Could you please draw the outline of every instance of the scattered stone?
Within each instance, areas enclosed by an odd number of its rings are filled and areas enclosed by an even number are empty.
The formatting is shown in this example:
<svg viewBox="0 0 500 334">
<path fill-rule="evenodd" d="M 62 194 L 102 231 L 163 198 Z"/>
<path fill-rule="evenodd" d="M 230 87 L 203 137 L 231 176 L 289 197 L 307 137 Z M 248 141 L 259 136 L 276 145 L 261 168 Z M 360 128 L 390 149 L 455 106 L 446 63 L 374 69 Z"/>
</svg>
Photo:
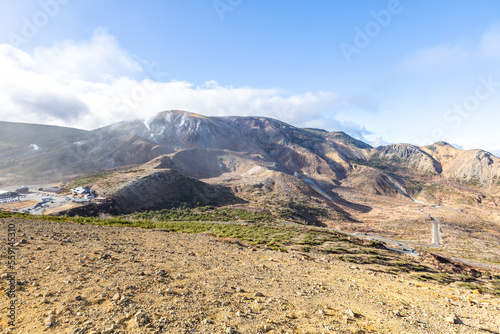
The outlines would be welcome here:
<svg viewBox="0 0 500 334">
<path fill-rule="evenodd" d="M 149 324 L 150 320 L 149 316 L 142 310 L 139 310 L 135 315 L 135 321 L 139 327 Z"/>
<path fill-rule="evenodd" d="M 48 327 L 52 327 L 55 323 L 55 319 L 53 315 L 49 316 L 45 321 L 45 326 Z"/>
<path fill-rule="evenodd" d="M 407 332 L 447 333 L 452 325 L 461 330 L 469 330 L 455 314 L 446 318 L 452 311 L 467 317 L 467 325 L 496 329 L 492 315 L 499 311 L 498 300 L 487 294 L 481 295 L 434 285 L 429 289 L 416 291 L 418 283 L 410 277 L 397 276 L 392 283 L 386 284 L 390 276 L 381 270 L 375 278 L 363 264 L 355 265 L 362 269 L 354 277 L 350 275 L 352 264 L 338 261 L 331 255 L 333 275 L 323 271 L 325 263 L 309 262 L 307 266 L 293 259 L 292 254 L 264 252 L 261 247 L 256 254 L 246 250 L 235 256 L 237 246 L 218 242 L 201 235 L 168 234 L 168 238 L 156 244 L 157 238 L 143 237 L 135 239 L 136 232 L 125 228 L 118 233 L 112 228 L 102 228 L 101 243 L 94 242 L 94 233 L 71 234 L 73 243 L 63 247 L 54 242 L 41 252 L 34 252 L 42 233 L 29 232 L 37 237 L 32 241 L 27 238 L 32 251 L 20 256 L 19 284 L 27 291 L 18 293 L 20 305 L 31 317 L 22 329 L 23 333 L 64 332 L 75 334 L 167 333 L 184 332 L 215 333 L 243 333 L 251 331 L 262 333 L 293 333 L 292 325 L 311 333 L 324 333 L 400 332 L 403 328 Z M 176 244 L 187 237 L 197 257 L 188 257 L 185 249 Z M 132 246 L 136 244 L 142 258 L 139 264 L 129 263 Z M 108 242 L 114 238 L 120 239 L 119 246 L 110 250 Z M 8 277 L 2 269 L 0 276 L 2 285 Z M 61 241 L 69 238 L 58 232 L 54 235 Z M 109 250 L 112 260 L 101 260 Z M 87 248 L 78 250 L 84 241 L 89 241 Z M 68 224 L 68 229 L 81 227 L 76 224 Z M 59 223 L 54 225 L 57 231 L 63 230 Z M 362 328 L 369 323 L 372 330 Z M 0 329 L 0 334 L 9 333 L 4 329 Z M 90 231 L 94 227 L 84 226 Z M 358 315 L 353 309 L 363 313 Z"/>
<path fill-rule="evenodd" d="M 117 328 L 118 330 L 118 326 L 114 324 L 104 330 L 104 332 L 105 334 L 114 332 Z"/>
<path fill-rule="evenodd" d="M 348 316 L 352 318 L 355 318 L 356 315 L 355 314 L 352 310 L 348 309 L 345 310 L 347 311 L 343 312 Z"/>
<path fill-rule="evenodd" d="M 452 313 L 447 317 L 446 317 L 445 321 L 452 324 L 463 324 L 463 323 L 459 317 L 454 313 Z"/>
<path fill-rule="evenodd" d="M 167 276 L 167 272 L 166 274 L 165 270 L 157 270 L 156 272 L 155 270 L 155 275 L 162 277 L 163 277 Z"/>
</svg>

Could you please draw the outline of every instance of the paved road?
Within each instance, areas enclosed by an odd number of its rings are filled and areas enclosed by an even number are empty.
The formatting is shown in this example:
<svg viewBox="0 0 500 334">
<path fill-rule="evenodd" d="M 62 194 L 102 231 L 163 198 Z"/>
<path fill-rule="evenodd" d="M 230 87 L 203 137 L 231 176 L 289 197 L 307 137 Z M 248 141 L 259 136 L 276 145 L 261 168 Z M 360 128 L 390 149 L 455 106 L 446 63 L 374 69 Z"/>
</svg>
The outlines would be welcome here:
<svg viewBox="0 0 500 334">
<path fill-rule="evenodd" d="M 377 235 L 357 232 L 358 233 L 350 233 L 333 229 L 327 229 L 360 238 L 364 238 L 368 240 L 377 240 L 385 243 L 387 249 L 400 253 L 412 256 L 419 256 L 415 249 L 409 246 L 410 245 L 429 247 L 437 248 L 442 246 L 439 231 L 439 221 L 428 213 L 423 211 L 422 209 L 417 209 L 420 211 L 430 217 L 433 222 L 431 230 L 432 239 L 432 243 L 429 245 L 401 241 Z M 320 189 L 313 181 L 302 175 L 295 173 L 296 177 L 300 178 L 312 186 L 312 188 L 328 200 L 332 201 L 332 198 Z M 454 258 L 454 260 L 470 265 L 492 269 L 500 269 L 500 266 L 493 265 L 472 261 L 462 259 Z M 425 205 L 434 206 L 434 205 L 419 201 L 412 198 L 406 193 L 396 181 L 391 178 L 391 180 L 399 192 L 413 201 Z M 391 245 L 395 247 L 387 246 Z"/>
<path fill-rule="evenodd" d="M 420 245 L 413 243 L 405 242 L 369 233 L 365 233 L 359 232 L 351 233 L 329 228 L 325 228 L 325 230 L 340 233 L 358 238 L 361 238 L 369 240 L 375 240 L 380 241 L 386 243 L 385 248 L 391 251 L 397 252 L 399 253 L 417 257 L 419 256 L 418 252 L 413 248 L 407 245 L 409 244 L 416 245 Z M 500 266 L 488 264 L 456 258 L 451 258 L 454 260 L 469 265 L 490 269 L 495 269 L 500 270 Z M 208 223 L 227 224 L 245 224 L 248 222 L 237 222 L 233 221 L 225 222 L 218 221 L 216 222 L 210 222 Z M 293 223 L 287 222 L 277 222 L 277 224 L 286 225 L 299 226 L 303 226 L 300 224 Z M 433 225 L 437 224 L 437 220 L 435 220 Z M 429 245 L 421 245 L 424 246 L 429 247 Z M 391 248 L 389 245 L 395 246 Z"/>
<path fill-rule="evenodd" d="M 424 246 L 435 247 L 439 247 L 442 245 L 440 241 L 439 228 L 439 224 L 438 220 L 426 212 L 425 212 L 421 209 L 417 209 L 421 212 L 425 214 L 430 217 L 433 221 L 432 232 L 432 244 L 430 245 L 421 245 Z"/>
<path fill-rule="evenodd" d="M 325 229 L 328 230 L 353 236 L 359 238 L 364 238 L 368 240 L 377 240 L 386 243 L 385 247 L 389 250 L 408 255 L 413 256 L 419 256 L 415 249 L 403 244 L 399 241 L 377 235 L 364 233 L 350 233 L 338 230 L 332 229 Z M 320 189 L 318 185 L 313 181 L 304 176 L 299 173 L 295 172 L 295 176 L 301 179 L 310 185 L 311 185 L 314 190 L 324 197 L 330 201 L 334 201 L 330 196 Z M 402 189 L 398 183 L 391 178 L 391 180 L 400 192 L 405 196 L 410 197 Z M 386 245 L 392 245 L 396 247 L 390 247 Z"/>
<path fill-rule="evenodd" d="M 359 238 L 363 238 L 369 240 L 375 240 L 386 243 L 387 245 L 391 245 L 395 247 L 386 246 L 387 249 L 400 253 L 412 256 L 419 256 L 415 249 L 409 246 L 405 243 L 401 241 L 373 234 L 367 233 L 356 232 L 356 233 L 350 235 L 352 235 Z M 346 232 L 341 232 L 344 233 Z"/>
<path fill-rule="evenodd" d="M 464 263 L 465 264 L 473 266 L 480 267 L 488 269 L 493 269 L 500 270 L 500 265 L 496 265 L 488 264 L 480 262 L 463 259 L 457 258 L 452 258 L 453 260 Z"/>
</svg>

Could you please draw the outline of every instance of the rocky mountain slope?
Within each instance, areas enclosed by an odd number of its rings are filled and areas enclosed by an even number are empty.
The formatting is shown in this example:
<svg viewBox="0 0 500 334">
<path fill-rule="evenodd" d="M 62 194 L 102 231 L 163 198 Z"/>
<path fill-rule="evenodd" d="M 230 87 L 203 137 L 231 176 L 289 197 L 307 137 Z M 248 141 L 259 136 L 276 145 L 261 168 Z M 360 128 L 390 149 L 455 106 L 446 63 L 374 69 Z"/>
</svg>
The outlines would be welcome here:
<svg viewBox="0 0 500 334">
<path fill-rule="evenodd" d="M 408 144 L 396 144 L 374 148 L 341 132 L 329 132 L 318 129 L 301 129 L 273 119 L 258 117 L 207 117 L 183 111 L 164 111 L 147 122 L 139 121 L 122 122 L 92 131 L 84 131 L 62 128 L 4 123 L 0 125 L 11 130 L 0 138 L 0 145 L 10 148 L 1 152 L 0 169 L 0 182 L 19 183 L 39 183 L 45 181 L 61 181 L 74 176 L 105 170 L 113 170 L 140 166 L 155 161 L 161 161 L 157 169 L 169 169 L 183 176 L 214 185 L 222 185 L 244 202 L 253 199 L 240 196 L 250 191 L 236 192 L 254 187 L 255 196 L 266 194 L 285 197 L 308 197 L 312 193 L 319 201 L 335 199 L 331 205 L 343 210 L 356 209 L 358 204 L 339 199 L 338 191 L 345 188 L 372 195 L 421 198 L 433 203 L 440 203 L 454 196 L 442 195 L 449 193 L 462 194 L 465 190 L 477 193 L 474 197 L 486 199 L 478 201 L 496 206 L 500 188 L 500 159 L 482 150 L 462 151 L 442 142 L 426 147 L 418 147 Z M 279 187 L 267 187 L 277 180 L 283 184 L 298 184 L 292 188 L 295 193 L 281 193 Z M 436 185 L 447 187 L 447 191 L 429 191 L 429 185 Z M 26 129 L 15 134 L 17 128 Z"/>
</svg>

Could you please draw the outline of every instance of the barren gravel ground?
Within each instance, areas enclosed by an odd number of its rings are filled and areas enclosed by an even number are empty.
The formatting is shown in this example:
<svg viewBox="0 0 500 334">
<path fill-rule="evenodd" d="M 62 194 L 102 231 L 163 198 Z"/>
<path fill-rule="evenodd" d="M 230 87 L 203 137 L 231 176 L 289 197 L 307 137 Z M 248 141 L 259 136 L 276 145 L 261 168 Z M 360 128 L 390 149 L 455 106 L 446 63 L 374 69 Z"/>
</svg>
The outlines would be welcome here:
<svg viewBox="0 0 500 334">
<path fill-rule="evenodd" d="M 15 247 L 17 254 L 16 272 L 18 281 L 16 328 L 7 329 L 7 309 L 10 299 L 4 294 L 9 285 L 4 274 L 0 283 L 0 333 L 289 333 L 500 333 L 500 298 L 489 295 L 475 294 L 468 290 L 418 281 L 408 277 L 390 275 L 368 265 L 355 265 L 340 261 L 334 256 L 294 251 L 283 253 L 263 248 L 256 248 L 218 239 L 206 234 L 191 235 L 161 231 L 12 219 L 4 219 L 0 221 L 1 261 L 0 275 L 8 271 L 5 265 L 7 224 L 16 224 L 17 241 L 25 241 Z M 453 312 L 464 324 L 451 324 L 446 319 Z"/>
</svg>

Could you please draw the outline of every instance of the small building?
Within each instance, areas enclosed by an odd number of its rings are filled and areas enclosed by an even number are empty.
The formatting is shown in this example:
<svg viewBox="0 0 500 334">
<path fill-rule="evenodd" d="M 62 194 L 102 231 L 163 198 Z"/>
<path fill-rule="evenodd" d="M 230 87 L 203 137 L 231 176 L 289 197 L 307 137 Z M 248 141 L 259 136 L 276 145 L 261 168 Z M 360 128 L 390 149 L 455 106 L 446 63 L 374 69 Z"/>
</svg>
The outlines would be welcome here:
<svg viewBox="0 0 500 334">
<path fill-rule="evenodd" d="M 91 187 L 80 187 L 72 189 L 71 190 L 73 194 L 74 195 L 79 195 L 90 194 L 92 192 L 90 188 Z"/>
<path fill-rule="evenodd" d="M 25 185 L 23 185 L 23 186 L 15 190 L 18 193 L 28 193 L 29 191 L 29 187 Z"/>
<path fill-rule="evenodd" d="M 91 202 L 91 200 L 90 199 L 82 198 L 74 198 L 73 197 L 72 202 L 80 204 L 90 204 Z"/>
<path fill-rule="evenodd" d="M 98 203 L 100 203 L 105 204 L 103 203 L 108 203 L 108 198 L 102 197 L 98 197 L 94 199 L 96 200 L 95 201 Z"/>
<path fill-rule="evenodd" d="M 42 188 L 42 190 L 43 192 L 52 193 L 58 194 L 63 192 L 63 190 L 57 187 L 49 187 L 47 188 Z"/>
<path fill-rule="evenodd" d="M 8 198 L 18 196 L 18 193 L 14 191 L 8 191 L 0 190 L 0 198 Z"/>
</svg>

